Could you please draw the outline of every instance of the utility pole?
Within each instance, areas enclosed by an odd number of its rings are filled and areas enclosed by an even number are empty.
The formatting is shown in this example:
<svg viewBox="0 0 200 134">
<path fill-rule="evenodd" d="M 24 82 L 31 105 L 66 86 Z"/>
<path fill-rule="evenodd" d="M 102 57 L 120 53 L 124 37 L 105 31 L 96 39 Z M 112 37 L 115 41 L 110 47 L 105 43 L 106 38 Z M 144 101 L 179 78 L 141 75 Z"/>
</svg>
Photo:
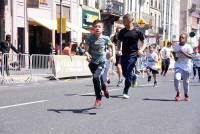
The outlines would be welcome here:
<svg viewBox="0 0 200 134">
<path fill-rule="evenodd" d="M 25 47 L 24 45 L 25 49 L 25 53 L 28 54 L 29 52 L 29 37 L 28 33 L 29 29 L 27 19 L 28 15 L 27 12 L 28 14 L 27 9 L 27 0 L 24 0 L 24 43 Z"/>
<path fill-rule="evenodd" d="M 63 17 L 62 12 L 62 0 L 60 0 L 60 53 L 62 56 L 62 47 L 63 49 L 62 42 L 62 15 Z"/>
</svg>

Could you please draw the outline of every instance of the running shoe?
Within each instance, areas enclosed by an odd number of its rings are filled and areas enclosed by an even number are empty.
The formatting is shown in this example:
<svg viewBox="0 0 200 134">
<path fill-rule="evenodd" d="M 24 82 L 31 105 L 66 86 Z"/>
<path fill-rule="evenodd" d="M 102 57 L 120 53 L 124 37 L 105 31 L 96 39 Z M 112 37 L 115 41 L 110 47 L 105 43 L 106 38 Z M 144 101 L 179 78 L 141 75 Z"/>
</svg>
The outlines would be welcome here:
<svg viewBox="0 0 200 134">
<path fill-rule="evenodd" d="M 96 106 L 96 108 L 101 106 L 102 103 L 100 99 L 96 99 L 94 106 L 95 108 Z"/>
<path fill-rule="evenodd" d="M 123 96 L 123 99 L 129 99 L 130 96 L 126 95 L 128 94 L 123 94 L 122 98 Z"/>
<path fill-rule="evenodd" d="M 190 101 L 190 97 L 187 95 L 185 95 L 185 101 Z"/>
<path fill-rule="evenodd" d="M 131 87 L 138 87 L 139 83 L 138 85 L 137 79 L 136 81 L 132 83 Z"/>
<path fill-rule="evenodd" d="M 177 93 L 176 97 L 175 98 L 176 101 L 180 101 L 180 94 Z"/>
<path fill-rule="evenodd" d="M 104 92 L 104 95 L 107 99 L 108 98 L 110 97 L 109 94 L 109 93 L 107 89 L 102 91 Z"/>
<path fill-rule="evenodd" d="M 154 87 L 158 87 L 157 82 L 156 80 L 154 83 Z"/>
<path fill-rule="evenodd" d="M 107 84 L 110 84 L 110 79 L 108 79 L 107 82 Z"/>
<path fill-rule="evenodd" d="M 148 76 L 148 82 L 152 81 L 151 80 L 151 76 Z"/>
</svg>

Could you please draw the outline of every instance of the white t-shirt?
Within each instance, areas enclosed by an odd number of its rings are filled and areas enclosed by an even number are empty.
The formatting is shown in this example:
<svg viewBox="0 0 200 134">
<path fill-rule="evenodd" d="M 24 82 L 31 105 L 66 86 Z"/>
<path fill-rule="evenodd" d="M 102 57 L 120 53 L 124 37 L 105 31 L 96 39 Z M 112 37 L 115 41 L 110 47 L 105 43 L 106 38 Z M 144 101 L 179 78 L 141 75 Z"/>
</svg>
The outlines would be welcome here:
<svg viewBox="0 0 200 134">
<path fill-rule="evenodd" d="M 157 70 L 158 68 L 156 60 L 157 62 L 158 60 L 158 56 L 156 52 L 152 52 L 154 53 L 148 53 L 146 56 L 147 62 L 147 66 L 151 68 L 152 69 Z"/>
<path fill-rule="evenodd" d="M 186 53 L 188 54 L 192 54 L 193 53 L 193 49 L 192 48 L 189 44 L 185 44 L 184 46 L 180 46 L 180 44 L 177 44 L 174 50 L 175 50 L 176 54 L 177 59 L 178 58 L 176 62 L 175 63 L 175 68 L 180 68 L 186 71 L 189 71 L 189 73 L 192 69 L 192 60 L 187 57 L 182 53 L 179 51 L 181 50 Z"/>
<path fill-rule="evenodd" d="M 200 67 L 200 54 L 198 52 L 197 54 L 193 54 L 192 57 L 193 65 L 197 67 Z"/>
<path fill-rule="evenodd" d="M 171 49 L 166 47 L 163 47 L 160 52 L 161 56 L 163 59 L 167 59 L 170 58 Z"/>
</svg>

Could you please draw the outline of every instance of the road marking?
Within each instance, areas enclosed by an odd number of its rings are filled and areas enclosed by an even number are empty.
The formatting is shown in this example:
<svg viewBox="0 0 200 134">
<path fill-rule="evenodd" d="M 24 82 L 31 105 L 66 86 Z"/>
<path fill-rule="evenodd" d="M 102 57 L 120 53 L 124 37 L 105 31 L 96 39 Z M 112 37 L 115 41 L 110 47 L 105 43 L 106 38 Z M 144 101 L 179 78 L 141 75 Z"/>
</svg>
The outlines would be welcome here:
<svg viewBox="0 0 200 134">
<path fill-rule="evenodd" d="M 21 106 L 33 104 L 45 102 L 49 101 L 47 100 L 42 100 L 38 101 L 30 102 L 18 104 L 5 106 L 0 107 L 0 109 L 4 109 L 8 108 Z"/>
</svg>

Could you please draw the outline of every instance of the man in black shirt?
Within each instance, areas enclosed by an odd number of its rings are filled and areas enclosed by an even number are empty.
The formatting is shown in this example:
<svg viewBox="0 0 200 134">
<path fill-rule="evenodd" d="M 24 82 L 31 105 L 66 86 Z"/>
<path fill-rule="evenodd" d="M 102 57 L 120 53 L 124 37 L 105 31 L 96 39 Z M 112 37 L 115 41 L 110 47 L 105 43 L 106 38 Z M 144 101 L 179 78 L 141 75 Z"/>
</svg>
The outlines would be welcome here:
<svg viewBox="0 0 200 134">
<path fill-rule="evenodd" d="M 10 51 L 11 48 L 14 52 L 19 53 L 19 52 L 11 43 L 11 35 L 6 35 L 6 39 L 5 42 L 0 42 L 0 50 L 2 53 L 3 54 L 11 52 Z M 4 55 L 4 63 L 3 62 L 1 66 L 4 64 L 4 68 L 5 68 L 7 76 L 9 76 L 10 75 L 9 70 L 8 59 L 8 55 Z"/>
<path fill-rule="evenodd" d="M 118 38 L 122 43 L 122 55 L 121 59 L 122 71 L 125 78 L 125 85 L 123 93 L 123 98 L 127 99 L 129 98 L 128 93 L 128 91 L 131 86 L 131 84 L 135 82 L 136 80 L 136 76 L 133 72 L 133 69 L 135 66 L 137 59 L 138 56 L 142 55 L 146 47 L 146 45 L 144 45 L 144 36 L 142 32 L 135 28 L 134 29 L 133 20 L 134 20 L 132 16 L 133 15 L 127 14 L 123 16 L 123 23 L 125 27 L 125 28 L 120 31 Z M 142 43 L 140 44 L 142 44 L 141 48 L 138 47 L 138 43 L 139 39 Z"/>
</svg>

